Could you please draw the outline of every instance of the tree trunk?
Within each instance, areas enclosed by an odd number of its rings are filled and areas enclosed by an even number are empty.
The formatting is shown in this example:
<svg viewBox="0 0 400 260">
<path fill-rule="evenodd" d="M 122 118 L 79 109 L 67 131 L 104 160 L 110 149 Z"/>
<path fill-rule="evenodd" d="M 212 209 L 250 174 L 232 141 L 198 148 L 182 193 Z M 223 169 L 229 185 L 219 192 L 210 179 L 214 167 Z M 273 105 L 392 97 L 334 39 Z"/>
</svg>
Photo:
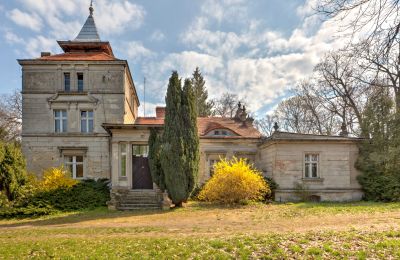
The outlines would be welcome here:
<svg viewBox="0 0 400 260">
<path fill-rule="evenodd" d="M 180 202 L 174 203 L 176 209 L 177 208 L 183 207 L 183 203 L 181 200 Z"/>
</svg>

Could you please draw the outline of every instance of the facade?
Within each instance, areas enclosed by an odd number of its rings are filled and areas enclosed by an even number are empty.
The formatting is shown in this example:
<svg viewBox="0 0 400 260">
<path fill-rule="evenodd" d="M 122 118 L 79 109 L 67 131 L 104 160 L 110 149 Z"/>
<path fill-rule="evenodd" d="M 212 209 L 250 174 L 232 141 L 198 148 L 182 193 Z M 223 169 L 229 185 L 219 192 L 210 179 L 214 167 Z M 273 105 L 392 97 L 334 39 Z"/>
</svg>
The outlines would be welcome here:
<svg viewBox="0 0 400 260">
<path fill-rule="evenodd" d="M 158 207 L 162 200 L 162 195 L 152 181 L 147 160 L 149 132 L 151 128 L 163 128 L 165 110 L 161 107 L 156 108 L 156 117 L 138 117 L 138 106 L 140 105 L 127 61 L 115 57 L 109 42 L 100 40 L 93 16 L 93 8 L 90 6 L 90 14 L 82 29 L 76 38 L 70 41 L 57 41 L 64 52 L 59 54 L 42 53 L 40 58 L 17 60 L 22 67 L 23 126 L 22 131 L 22 149 L 27 161 L 28 170 L 40 175 L 44 169 L 65 164 L 75 179 L 94 178 L 107 178 L 111 180 L 112 192 L 111 208 L 132 209 L 143 205 Z M 200 141 L 200 165 L 199 182 L 204 183 L 212 176 L 213 164 L 223 157 L 230 158 L 234 156 L 246 158 L 266 175 L 274 178 L 279 185 L 275 198 L 280 201 L 295 200 L 297 184 L 302 184 L 316 200 L 356 200 L 361 198 L 362 194 L 356 179 L 357 174 L 354 165 L 358 151 L 357 146 L 358 139 L 341 136 L 329 136 L 301 135 L 276 131 L 270 138 L 264 139 L 253 125 L 253 120 L 247 116 L 245 108 L 240 105 L 234 118 L 209 117 L 197 119 Z"/>
</svg>

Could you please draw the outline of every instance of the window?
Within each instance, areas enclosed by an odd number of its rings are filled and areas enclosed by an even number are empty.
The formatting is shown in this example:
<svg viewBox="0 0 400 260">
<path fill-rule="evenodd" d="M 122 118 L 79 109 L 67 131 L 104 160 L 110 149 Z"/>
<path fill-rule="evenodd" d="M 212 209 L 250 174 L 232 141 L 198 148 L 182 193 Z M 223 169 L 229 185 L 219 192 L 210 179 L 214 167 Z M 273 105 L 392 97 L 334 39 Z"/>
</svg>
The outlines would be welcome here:
<svg viewBox="0 0 400 260">
<path fill-rule="evenodd" d="M 93 131 L 94 126 L 93 123 L 93 111 L 81 111 L 81 132 L 84 133 L 92 133 Z"/>
<path fill-rule="evenodd" d="M 126 168 L 127 160 L 127 144 L 122 143 L 121 145 L 120 143 L 120 176 L 122 177 L 126 177 L 126 172 L 127 166 Z"/>
<path fill-rule="evenodd" d="M 70 92 L 70 73 L 64 73 L 64 91 L 66 92 Z"/>
<path fill-rule="evenodd" d="M 77 80 L 78 92 L 83 92 L 84 85 L 83 74 L 84 73 L 77 73 Z"/>
<path fill-rule="evenodd" d="M 227 129 L 216 129 L 211 131 L 206 135 L 211 136 L 235 136 L 236 134 L 231 131 Z"/>
<path fill-rule="evenodd" d="M 210 177 L 212 177 L 214 173 L 214 165 L 219 162 L 219 159 L 209 159 L 209 167 Z"/>
<path fill-rule="evenodd" d="M 148 146 L 146 145 L 132 145 L 132 155 L 138 157 L 147 157 L 148 155 Z"/>
<path fill-rule="evenodd" d="M 226 155 L 222 153 L 220 154 L 212 154 L 208 155 L 207 163 L 206 168 L 208 165 L 209 176 L 212 177 L 214 173 L 214 165 L 220 161 L 221 159 L 226 157 Z"/>
<path fill-rule="evenodd" d="M 305 174 L 305 178 L 318 178 L 319 176 L 318 171 L 319 155 L 317 154 L 305 154 Z"/>
<path fill-rule="evenodd" d="M 82 178 L 84 177 L 83 168 L 83 156 L 81 155 L 77 156 L 64 156 L 64 160 L 66 168 L 67 168 L 72 175 L 73 178 L 76 179 Z"/>
<path fill-rule="evenodd" d="M 67 132 L 67 111 L 65 110 L 54 110 L 54 124 L 55 124 L 54 128 L 56 133 L 60 133 Z"/>
</svg>

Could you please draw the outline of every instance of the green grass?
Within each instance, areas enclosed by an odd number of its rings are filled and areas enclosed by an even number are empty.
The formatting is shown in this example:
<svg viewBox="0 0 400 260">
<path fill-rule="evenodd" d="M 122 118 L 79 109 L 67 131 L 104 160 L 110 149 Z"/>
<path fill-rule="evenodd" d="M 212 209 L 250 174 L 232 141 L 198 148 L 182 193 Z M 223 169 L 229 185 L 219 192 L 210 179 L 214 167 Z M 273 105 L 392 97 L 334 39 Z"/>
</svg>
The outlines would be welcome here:
<svg viewBox="0 0 400 260">
<path fill-rule="evenodd" d="M 308 203 L 235 206 L 220 206 L 198 203 L 191 203 L 185 208 L 161 212 L 152 211 L 132 212 L 111 212 L 104 208 L 88 211 L 72 212 L 37 218 L 24 219 L 0 220 L 0 259 L 141 259 L 234 259 L 247 259 L 251 258 L 274 259 L 300 258 L 317 259 L 377 259 L 400 258 L 400 203 L 381 203 L 359 202 L 357 203 Z"/>
<path fill-rule="evenodd" d="M 239 258 L 299 258 L 305 256 L 316 258 L 333 258 L 337 259 L 350 258 L 400 258 L 400 231 L 366 233 L 353 231 L 341 232 L 331 232 L 317 233 L 313 232 L 302 234 L 297 233 L 283 234 L 268 234 L 256 236 L 235 236 L 216 238 L 135 238 L 135 230 L 127 231 L 128 230 L 115 231 L 96 229 L 96 233 L 89 236 L 84 236 L 64 230 L 57 234 L 20 234 L 17 238 L 15 235 L 5 234 L 0 234 L 0 244 L 1 258 L 8 259 L 34 258 L 38 259 L 49 258 L 89 258 L 93 259 L 140 258 L 216 258 L 220 259 Z M 115 237 L 115 233 L 124 235 Z M 307 243 L 302 243 L 306 239 Z"/>
</svg>

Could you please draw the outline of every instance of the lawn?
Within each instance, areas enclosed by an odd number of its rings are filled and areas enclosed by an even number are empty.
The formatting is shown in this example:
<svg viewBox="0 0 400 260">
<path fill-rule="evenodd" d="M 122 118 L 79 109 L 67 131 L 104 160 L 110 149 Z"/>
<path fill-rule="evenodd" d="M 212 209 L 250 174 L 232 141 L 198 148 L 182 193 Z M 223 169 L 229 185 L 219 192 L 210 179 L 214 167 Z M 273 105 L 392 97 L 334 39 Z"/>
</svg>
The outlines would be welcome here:
<svg viewBox="0 0 400 260">
<path fill-rule="evenodd" d="M 10 259 L 33 258 L 89 258 L 94 259 L 105 258 L 109 259 L 126 258 L 216 258 L 220 259 L 235 258 L 335 258 L 339 259 L 348 258 L 364 259 L 369 258 L 400 258 L 400 203 L 307 203 L 285 204 L 258 204 L 235 207 L 215 206 L 191 202 L 185 208 L 168 211 L 120 212 L 111 212 L 104 208 L 83 212 L 74 212 L 33 219 L 0 220 L 0 259 Z"/>
</svg>

